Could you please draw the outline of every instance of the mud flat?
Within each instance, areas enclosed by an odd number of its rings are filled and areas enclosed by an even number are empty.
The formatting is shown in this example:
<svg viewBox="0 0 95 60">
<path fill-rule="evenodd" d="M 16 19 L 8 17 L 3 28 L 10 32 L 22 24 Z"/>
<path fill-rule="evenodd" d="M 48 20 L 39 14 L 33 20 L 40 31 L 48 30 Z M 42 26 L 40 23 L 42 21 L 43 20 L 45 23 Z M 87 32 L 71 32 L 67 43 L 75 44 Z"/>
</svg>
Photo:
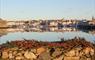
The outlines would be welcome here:
<svg viewBox="0 0 95 60">
<path fill-rule="evenodd" d="M 63 41 L 49 42 L 45 42 L 33 40 L 19 40 L 8 42 L 4 44 L 0 45 L 0 60 L 95 60 L 95 44 L 87 41 L 85 39 L 81 38 L 77 39 L 75 38 L 73 39 L 64 41 L 63 39 Z"/>
</svg>

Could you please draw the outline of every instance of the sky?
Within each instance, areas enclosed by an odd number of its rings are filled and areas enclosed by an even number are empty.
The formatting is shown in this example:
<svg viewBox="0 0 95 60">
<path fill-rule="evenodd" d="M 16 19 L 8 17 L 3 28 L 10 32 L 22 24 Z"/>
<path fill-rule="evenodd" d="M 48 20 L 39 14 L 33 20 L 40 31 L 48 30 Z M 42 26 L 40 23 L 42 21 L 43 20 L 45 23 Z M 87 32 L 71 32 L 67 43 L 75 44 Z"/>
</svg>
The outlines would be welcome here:
<svg viewBox="0 0 95 60">
<path fill-rule="evenodd" d="M 63 18 L 68 19 L 91 19 L 93 15 L 95 18 L 95 0 L 0 0 L 0 18 L 7 19 L 59 19 Z"/>
</svg>

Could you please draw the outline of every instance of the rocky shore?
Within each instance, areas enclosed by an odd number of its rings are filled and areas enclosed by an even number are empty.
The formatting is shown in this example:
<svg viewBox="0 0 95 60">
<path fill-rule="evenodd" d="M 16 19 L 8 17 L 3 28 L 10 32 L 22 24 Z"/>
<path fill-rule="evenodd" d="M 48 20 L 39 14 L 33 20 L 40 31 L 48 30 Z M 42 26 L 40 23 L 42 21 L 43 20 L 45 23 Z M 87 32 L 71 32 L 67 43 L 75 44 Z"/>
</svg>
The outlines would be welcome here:
<svg viewBox="0 0 95 60">
<path fill-rule="evenodd" d="M 32 40 L 19 40 L 8 42 L 4 44 L 0 45 L 0 60 L 95 60 L 95 44 L 87 41 L 84 39 L 80 39 L 80 38 L 78 39 L 74 38 L 74 39 L 64 41 L 48 42 L 44 42 Z"/>
</svg>

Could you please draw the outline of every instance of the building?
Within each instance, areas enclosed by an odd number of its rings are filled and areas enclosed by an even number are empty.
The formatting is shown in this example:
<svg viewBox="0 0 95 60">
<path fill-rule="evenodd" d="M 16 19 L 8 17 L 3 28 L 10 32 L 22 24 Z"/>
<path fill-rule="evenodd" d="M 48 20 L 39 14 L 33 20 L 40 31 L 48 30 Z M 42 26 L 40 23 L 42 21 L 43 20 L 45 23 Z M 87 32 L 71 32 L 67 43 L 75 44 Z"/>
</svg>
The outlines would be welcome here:
<svg viewBox="0 0 95 60">
<path fill-rule="evenodd" d="M 4 20 L 0 18 L 0 28 L 8 27 L 7 26 L 7 21 Z"/>
<path fill-rule="evenodd" d="M 92 20 L 89 21 L 89 24 L 95 25 L 95 18 L 93 17 L 92 16 Z"/>
</svg>

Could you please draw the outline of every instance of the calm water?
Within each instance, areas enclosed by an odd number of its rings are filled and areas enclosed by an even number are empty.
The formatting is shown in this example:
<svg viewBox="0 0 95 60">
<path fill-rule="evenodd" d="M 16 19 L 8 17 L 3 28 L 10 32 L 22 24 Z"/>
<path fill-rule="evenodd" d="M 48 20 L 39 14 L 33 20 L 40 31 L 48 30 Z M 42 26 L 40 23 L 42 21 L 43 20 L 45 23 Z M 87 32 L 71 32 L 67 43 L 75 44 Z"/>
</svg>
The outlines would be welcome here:
<svg viewBox="0 0 95 60">
<path fill-rule="evenodd" d="M 83 37 L 87 40 L 92 42 L 95 41 L 95 34 L 91 33 L 88 33 L 80 31 L 66 31 L 64 32 L 9 32 L 6 34 L 1 36 L 0 39 L 0 44 L 4 43 L 8 41 L 18 40 L 29 39 L 33 39 L 41 41 L 60 41 L 60 38 L 64 37 L 64 39 L 67 39 L 65 40 L 70 39 L 71 39 L 75 37 Z"/>
</svg>

